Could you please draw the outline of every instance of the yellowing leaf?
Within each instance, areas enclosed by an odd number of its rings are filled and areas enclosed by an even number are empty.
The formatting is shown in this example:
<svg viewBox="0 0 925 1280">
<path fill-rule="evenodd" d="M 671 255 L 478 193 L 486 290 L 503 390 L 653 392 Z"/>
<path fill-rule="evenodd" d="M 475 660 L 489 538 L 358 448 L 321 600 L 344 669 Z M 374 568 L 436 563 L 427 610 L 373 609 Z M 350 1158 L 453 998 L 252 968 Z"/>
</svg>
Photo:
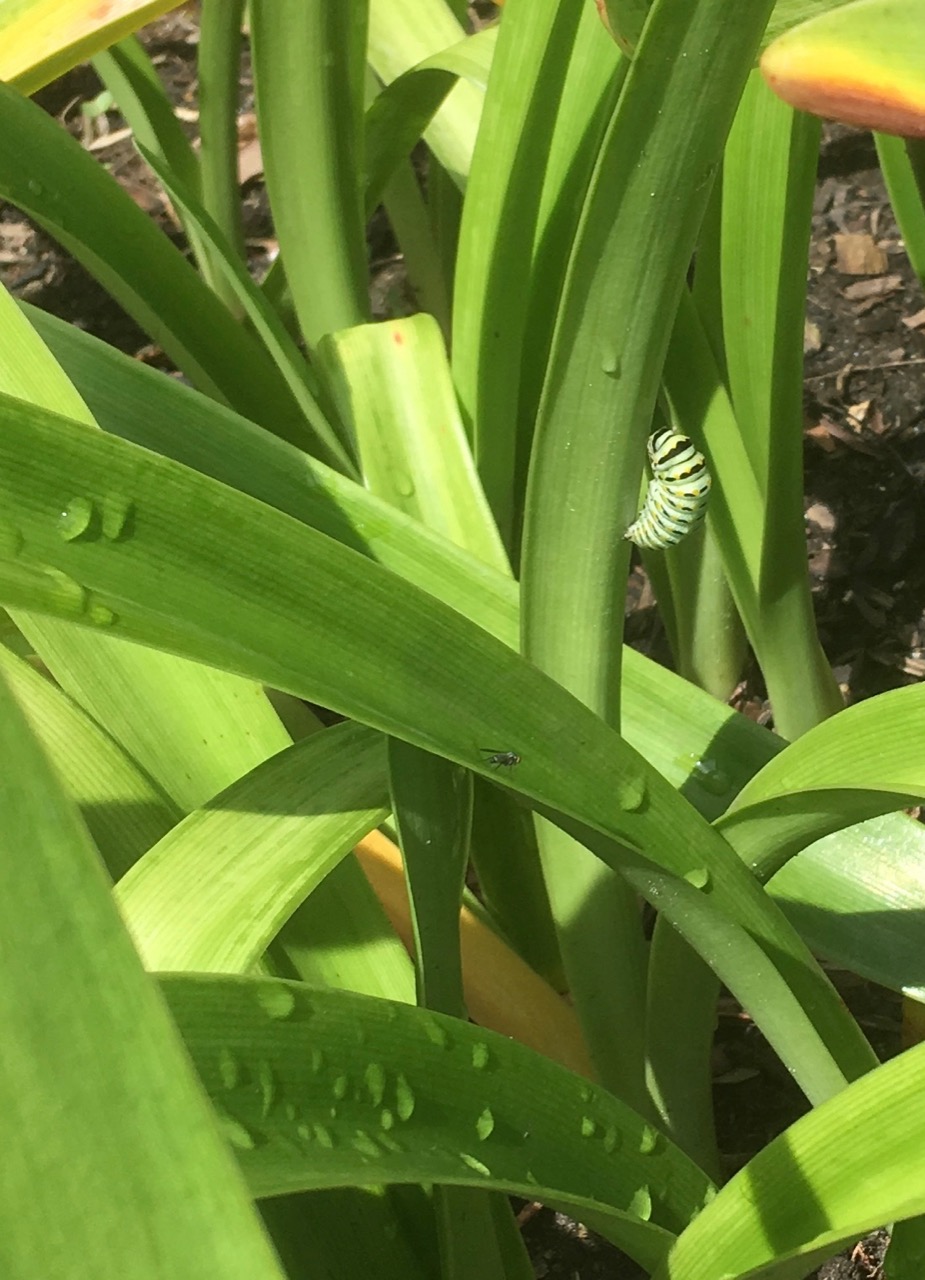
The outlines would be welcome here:
<svg viewBox="0 0 925 1280">
<path fill-rule="evenodd" d="M 82 61 L 141 27 L 163 13 L 179 6 L 179 0 L 1 0 L 0 5 L 0 80 L 7 81 L 26 94 L 31 94 Z"/>
<path fill-rule="evenodd" d="M 922 0 L 857 0 L 794 28 L 767 47 L 761 61 L 761 71 L 772 90 L 791 105 L 818 115 L 883 132 L 909 137 L 925 137 L 925 5 Z"/>
</svg>

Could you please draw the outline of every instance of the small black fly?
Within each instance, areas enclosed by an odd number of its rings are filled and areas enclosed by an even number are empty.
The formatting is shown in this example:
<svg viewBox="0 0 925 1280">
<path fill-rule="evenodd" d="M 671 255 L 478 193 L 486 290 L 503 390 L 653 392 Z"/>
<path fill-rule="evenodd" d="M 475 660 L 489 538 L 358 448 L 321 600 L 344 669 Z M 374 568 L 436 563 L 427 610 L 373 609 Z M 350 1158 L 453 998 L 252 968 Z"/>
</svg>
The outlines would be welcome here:
<svg viewBox="0 0 925 1280">
<path fill-rule="evenodd" d="M 514 751 L 498 751 L 488 748 L 480 748 L 480 750 L 490 755 L 487 764 L 494 768 L 512 768 L 521 762 L 522 757 Z"/>
</svg>

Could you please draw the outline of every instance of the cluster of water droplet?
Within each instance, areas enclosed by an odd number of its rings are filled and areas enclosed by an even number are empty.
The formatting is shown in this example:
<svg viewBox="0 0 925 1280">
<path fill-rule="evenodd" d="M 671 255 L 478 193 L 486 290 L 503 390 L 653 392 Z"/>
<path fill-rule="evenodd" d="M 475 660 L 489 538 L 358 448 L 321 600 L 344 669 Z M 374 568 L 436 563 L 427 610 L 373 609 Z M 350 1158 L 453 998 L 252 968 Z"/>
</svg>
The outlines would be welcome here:
<svg viewBox="0 0 925 1280">
<path fill-rule="evenodd" d="M 364 1163 L 412 1150 L 401 1139 L 401 1129 L 419 1109 L 415 1090 L 403 1072 L 391 1072 L 372 1057 L 362 1069 L 337 1070 L 317 1045 L 306 1051 L 306 1065 L 313 1078 L 327 1076 L 327 1101 L 312 1101 L 310 1116 L 283 1093 L 270 1062 L 223 1049 L 218 1053 L 215 1110 L 226 1139 L 242 1152 L 272 1139 L 289 1144 L 307 1159 L 323 1159 L 325 1151 L 353 1151 Z M 605 1102 L 607 1095 L 589 1084 L 581 1085 L 578 1136 L 596 1144 L 609 1156 L 629 1145 L 637 1155 L 656 1156 L 665 1145 L 657 1129 L 644 1123 L 633 1138 L 605 1112 L 596 1117 L 596 1102 Z M 499 1128 L 493 1107 L 485 1100 L 471 1115 L 472 1148 L 445 1152 L 458 1160 L 466 1171 L 487 1179 L 495 1176 L 490 1153 Z M 256 989 L 261 1012 L 276 1022 L 293 1018 L 303 1023 L 317 1013 L 317 1006 L 308 995 L 284 983 L 266 982 Z M 441 1050 L 454 1049 L 447 1021 L 416 1010 L 415 1025 L 431 1045 Z M 484 1073 L 497 1065 L 489 1043 L 478 1039 L 462 1047 L 473 1072 Z M 652 1190 L 648 1179 L 632 1190 L 625 1208 L 643 1220 L 651 1218 Z M 344 1108 L 358 1103 L 370 1108 L 375 1119 L 363 1129 L 350 1122 Z M 533 1186 L 543 1185 L 533 1172 L 524 1169 L 520 1179 Z M 390 1022 L 400 1015 L 392 1005 L 387 1007 Z"/>
<path fill-rule="evenodd" d="M 110 542 L 120 541 L 130 535 L 134 514 L 133 502 L 122 495 L 110 492 L 98 503 L 83 495 L 71 496 L 58 513 L 55 528 L 60 538 L 67 543 L 100 539 Z M 52 566 L 44 565 L 37 570 L 46 581 L 50 599 L 58 609 L 80 617 L 94 626 L 109 627 L 116 621 L 116 615 L 109 606 L 95 599 L 89 591 L 64 571 Z M 19 529 L 7 520 L 0 518 L 0 557 L 15 558 L 24 550 L 24 539 Z"/>
</svg>

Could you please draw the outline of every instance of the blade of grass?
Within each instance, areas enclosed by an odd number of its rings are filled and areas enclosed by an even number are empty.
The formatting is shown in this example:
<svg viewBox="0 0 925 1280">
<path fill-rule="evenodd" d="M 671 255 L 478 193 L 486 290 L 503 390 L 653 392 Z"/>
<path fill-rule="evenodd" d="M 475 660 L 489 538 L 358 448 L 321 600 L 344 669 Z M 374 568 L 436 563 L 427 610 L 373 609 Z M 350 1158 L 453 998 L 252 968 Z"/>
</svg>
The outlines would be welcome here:
<svg viewBox="0 0 925 1280">
<path fill-rule="evenodd" d="M 283 438 L 314 453 L 345 474 L 356 476 L 356 468 L 349 451 L 346 434 L 334 419 L 333 426 L 319 402 L 323 395 L 316 376 L 258 287 L 253 283 L 244 263 L 237 258 L 213 221 L 192 192 L 181 186 L 156 158 L 139 145 L 139 150 L 156 174 L 176 207 L 183 210 L 188 221 L 196 228 L 201 242 L 208 247 L 216 273 L 252 325 L 304 416 L 298 432 L 291 435 L 285 434 L 285 423 L 277 433 Z"/>
<path fill-rule="evenodd" d="M 706 0 L 695 6 L 662 0 L 653 6 L 645 33 L 602 144 L 571 259 L 545 382 L 531 464 L 524 535 L 522 626 L 524 654 L 610 723 L 618 726 L 623 603 L 629 549 L 622 536 L 634 514 L 643 455 L 670 330 L 665 321 L 676 309 L 715 167 L 771 4 L 757 4 L 732 27 L 722 3 Z M 543 855 L 555 915 L 573 924 L 572 939 L 563 939 L 563 958 L 593 1052 L 639 1082 L 643 1069 L 641 1045 L 617 1058 L 613 1027 L 629 1024 L 605 998 L 625 983 L 632 993 L 643 984 L 638 928 L 625 901 L 617 925 L 626 939 L 617 982 L 611 973 L 602 989 L 598 947 L 614 935 L 613 921 L 575 932 L 576 904 L 598 899 L 597 867 L 557 835 Z M 632 1026 L 644 1025 L 636 999 Z M 582 995 L 597 988 L 601 996 L 592 1003 Z"/>
<path fill-rule="evenodd" d="M 909 260 L 921 284 L 925 287 L 925 199 L 911 163 L 908 149 L 910 141 L 878 133 L 874 136 L 881 168 L 895 217 L 898 224 Z"/>
<path fill-rule="evenodd" d="M 463 1019 L 467 1018 L 463 988 L 459 917 L 468 853 L 473 787 L 471 774 L 439 758 L 393 738 L 388 747 L 390 787 L 406 878 L 413 925 L 418 1005 Z M 434 1204 L 443 1274 L 456 1280 L 503 1280 L 507 1274 L 529 1280 L 533 1272 L 507 1202 L 480 1189 L 440 1186 L 434 1188 Z"/>
<path fill-rule="evenodd" d="M 505 574 L 508 563 L 475 469 L 461 422 L 440 331 L 430 316 L 422 316 L 354 329 L 325 338 L 322 349 L 345 420 L 351 423 L 358 441 L 365 476 L 371 490 Z M 493 852 L 497 856 L 490 874 L 498 903 L 510 905 L 522 930 L 534 938 L 538 950 L 555 952 L 547 895 L 538 872 L 534 846 L 516 838 L 521 829 L 510 821 L 505 825 L 512 840 L 505 846 L 481 844 L 479 870 Z M 398 750 L 410 776 L 407 786 L 416 792 L 418 772 L 425 773 L 433 767 L 422 758 L 417 769 L 411 763 L 410 749 Z M 512 913 L 504 913 L 499 922 L 504 931 L 511 927 Z M 401 785 L 395 761 L 391 769 L 396 794 Z"/>
<path fill-rule="evenodd" d="M 205 1274 L 279 1280 L 280 1271 L 212 1117 L 156 989 L 143 972 L 112 902 L 98 855 L 0 675 L 0 752 L 5 762 L 0 781 L 0 852 L 7 865 L 21 867 L 0 896 L 3 944 L 0 1003 L 7 1040 L 0 1073 L 0 1106 L 9 1126 L 4 1155 L 2 1251 L 6 1275 L 70 1275 L 76 1280 L 114 1273 L 153 1280 L 166 1272 L 180 1280 Z"/>
<path fill-rule="evenodd" d="M 248 972 L 294 909 L 368 830 L 388 815 L 382 738 L 358 725 L 345 724 L 322 731 L 276 755 L 173 828 L 119 882 L 115 895 L 147 969 Z"/>
<path fill-rule="evenodd" d="M 117 879 L 179 820 L 181 813 L 168 798 L 87 715 L 47 678 L 42 676 L 28 663 L 0 645 L 0 670 L 66 791 L 77 807 L 113 879 Z"/>
<path fill-rule="evenodd" d="M 486 87 L 498 30 L 490 27 L 428 57 L 376 93 L 365 117 L 366 215 L 371 216 L 398 162 L 407 157 L 458 80 L 465 79 L 482 91 Z"/>
<path fill-rule="evenodd" d="M 165 236 L 99 164 L 45 112 L 4 85 L 0 87 L 0 195 L 31 216 L 83 264 L 199 388 L 273 430 L 297 430 L 302 416 L 274 367 L 256 341 L 232 317 Z"/>
<path fill-rule="evenodd" d="M 755 620 L 750 632 L 775 711 L 775 724 L 784 735 L 792 739 L 842 706 L 842 698 L 817 640 L 807 573 L 802 478 L 802 338 L 807 257 L 820 123 L 779 103 L 755 71 L 746 92 L 727 146 L 723 175 L 722 296 L 725 348 L 731 397 L 745 446 L 765 495 L 761 574 Z"/>
<path fill-rule="evenodd" d="M 518 1192 L 526 1196 L 600 1210 L 629 1251 L 651 1267 L 682 1224 L 710 1193 L 708 1181 L 695 1167 L 612 1096 L 503 1037 L 438 1014 L 343 993 L 313 992 L 297 985 L 249 979 L 165 977 L 162 986 L 209 1094 L 252 1139 L 235 1150 L 254 1195 L 277 1194 L 293 1187 L 426 1181 Z M 220 1049 L 243 1067 L 255 1057 L 269 1064 L 277 1084 L 267 1110 L 253 1074 L 241 1071 L 230 1090 L 222 1079 Z M 355 1083 L 330 1116 L 333 1079 L 342 1076 Z M 297 1118 L 288 1120 L 282 1099 L 293 1101 Z M 357 1130 L 369 1138 L 360 1148 L 355 1141 Z M 357 1045 L 357 1027 L 364 1031 L 364 1044 Z"/>
<path fill-rule="evenodd" d="M 442 0 L 371 0 L 369 7 L 369 26 L 368 59 L 380 80 L 386 85 L 430 56 L 459 43 L 465 32 Z M 461 80 L 451 92 L 425 134 L 427 144 L 457 185 L 465 186 L 478 127 L 483 95 L 474 85 Z"/>
<path fill-rule="evenodd" d="M 136 38 L 130 37 L 94 56 L 93 67 L 108 90 L 132 132 L 133 140 L 159 159 L 163 168 L 175 174 L 178 181 L 197 194 L 202 183 L 199 160 L 184 132 L 156 71 L 143 47 Z M 197 229 L 182 209 L 175 209 L 200 272 L 212 289 L 223 296 L 217 288 L 222 279 L 213 269 L 209 246 L 202 241 Z"/>
<path fill-rule="evenodd" d="M 103 428 L 180 462 L 263 501 L 376 560 L 473 619 L 511 646 L 517 645 L 517 585 L 465 554 L 356 484 L 198 394 L 126 357 L 64 323 L 29 307 L 27 315 L 84 394 Z M 233 435 L 234 450 L 227 446 Z"/>
<path fill-rule="evenodd" d="M 237 116 L 240 70 L 241 32 L 246 0 L 204 0 L 200 7 L 199 40 L 197 59 L 200 148 L 200 190 L 203 206 L 219 228 L 224 239 L 241 261 L 246 261 L 238 169 L 238 139 Z M 232 309 L 238 304 L 229 293 L 224 293 L 225 301 Z"/>
<path fill-rule="evenodd" d="M 422 315 L 355 328 L 326 337 L 320 348 L 344 419 L 350 423 L 358 443 L 367 485 L 372 491 L 501 572 L 509 571 L 507 561 L 472 459 L 461 421 L 441 331 L 431 316 Z"/>
<path fill-rule="evenodd" d="M 367 34 L 367 3 L 363 0 L 347 5 L 331 5 L 322 0 L 252 0 L 250 13 L 252 60 L 265 180 L 299 327 L 311 351 L 323 334 L 360 323 L 368 318 L 363 200 L 358 177 L 363 170 L 364 59 Z"/>
<path fill-rule="evenodd" d="M 511 1037 L 589 1079 L 594 1076 L 573 1009 L 485 923 L 485 914 L 478 901 L 466 893 L 459 920 L 466 1005 L 474 1022 Z M 397 848 L 379 832 L 371 832 L 356 848 L 364 871 L 409 953 L 413 947 L 413 929 L 402 860 Z"/>
<path fill-rule="evenodd" d="M 540 397 L 546 373 L 555 320 L 584 197 L 603 136 L 630 64 L 603 30 L 595 7 L 584 5 L 564 81 L 560 106 L 548 145 L 548 156 L 534 247 L 526 330 L 520 356 L 522 361 L 518 428 L 516 493 L 518 549 L 521 536 L 528 467 Z"/>
<path fill-rule="evenodd" d="M 768 1280 L 800 1280 L 815 1265 L 875 1227 L 925 1211 L 925 1185 L 920 1154 L 923 1138 L 920 1099 L 925 1065 L 925 1047 L 919 1046 L 882 1066 L 788 1128 L 736 1175 L 681 1237 L 652 1280 L 713 1280 L 720 1274 L 735 1279 L 759 1275 Z"/>
<path fill-rule="evenodd" d="M 455 275 L 453 325 L 453 373 L 486 495 L 508 551 L 514 543 L 514 486 L 517 408 L 522 343 L 526 325 L 533 241 L 544 177 L 540 148 L 552 129 L 582 7 L 544 0 L 526 5 L 510 0 L 502 22 L 471 169 L 461 227 Z"/>
<path fill-rule="evenodd" d="M 150 652 L 49 619 L 17 615 L 15 621 L 50 668 L 63 688 L 101 724 L 181 808 L 193 807 L 290 741 L 259 688 L 216 671 L 205 671 L 172 656 Z M 0 387 L 45 405 L 61 409 L 83 422 L 85 430 L 94 424 L 89 410 L 7 293 L 0 290 L 0 311 L 4 340 L 0 347 Z M 132 532 L 130 510 L 112 486 L 106 485 L 99 515 L 112 537 Z M 60 505 L 64 512 L 77 496 L 72 489 Z M 148 412 L 144 399 L 134 411 L 142 416 Z"/>
</svg>

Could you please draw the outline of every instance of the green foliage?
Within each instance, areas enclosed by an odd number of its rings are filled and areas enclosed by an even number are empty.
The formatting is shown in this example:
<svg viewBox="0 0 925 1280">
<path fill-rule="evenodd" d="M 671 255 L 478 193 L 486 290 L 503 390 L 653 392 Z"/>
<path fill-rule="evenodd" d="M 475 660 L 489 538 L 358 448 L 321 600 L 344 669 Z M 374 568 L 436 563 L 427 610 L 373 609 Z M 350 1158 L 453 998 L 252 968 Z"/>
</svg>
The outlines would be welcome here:
<svg viewBox="0 0 925 1280">
<path fill-rule="evenodd" d="M 817 128 L 776 101 L 751 69 L 770 35 L 827 5 L 763 0 L 729 15 L 728 0 L 606 4 L 622 54 L 592 4 L 507 0 L 500 26 L 468 36 L 450 0 L 253 0 L 249 7 L 261 139 L 282 264 L 262 287 L 248 275 L 234 175 L 237 33 L 243 5 L 203 5 L 201 152 L 187 146 L 140 43 L 116 45 L 97 61 L 188 233 L 199 275 L 86 152 L 13 88 L 0 88 L 0 192 L 59 238 L 164 348 L 194 387 L 135 364 L 83 333 L 0 297 L 0 734 L 0 854 L 7 862 L 0 999 L 11 1051 L 0 1056 L 0 1116 L 9 1135 L 0 1237 L 2 1275 L 132 1276 L 421 1276 L 508 1280 L 531 1274 L 505 1195 L 540 1199 L 596 1228 L 660 1280 L 793 1279 L 861 1231 L 903 1218 L 889 1275 L 912 1278 L 924 1209 L 919 1048 L 882 1067 L 813 954 L 921 999 L 925 833 L 899 811 L 925 797 L 921 690 L 904 688 L 843 712 L 814 629 L 805 569 L 799 443 L 800 329 Z M 679 667 L 713 690 L 728 686 L 748 637 L 787 743 L 622 644 L 625 584 L 647 438 L 660 425 L 690 437 L 713 477 L 706 538 L 647 553 Z M 735 995 L 804 1092 L 810 1111 L 723 1187 L 710 1101 L 710 1053 L 718 983 Z M 381 198 L 421 294 L 420 313 L 370 324 L 364 221 Z M 911 227 L 923 217 L 900 156 L 884 148 Z M 509 1039 L 515 1007 L 542 1053 Z M 654 936 L 643 933 L 640 899 L 658 913 Z M 408 161 L 423 136 L 426 183 Z M 483 901 L 464 887 L 471 863 Z M 589 1064 L 586 1079 L 554 1061 Z"/>
</svg>

